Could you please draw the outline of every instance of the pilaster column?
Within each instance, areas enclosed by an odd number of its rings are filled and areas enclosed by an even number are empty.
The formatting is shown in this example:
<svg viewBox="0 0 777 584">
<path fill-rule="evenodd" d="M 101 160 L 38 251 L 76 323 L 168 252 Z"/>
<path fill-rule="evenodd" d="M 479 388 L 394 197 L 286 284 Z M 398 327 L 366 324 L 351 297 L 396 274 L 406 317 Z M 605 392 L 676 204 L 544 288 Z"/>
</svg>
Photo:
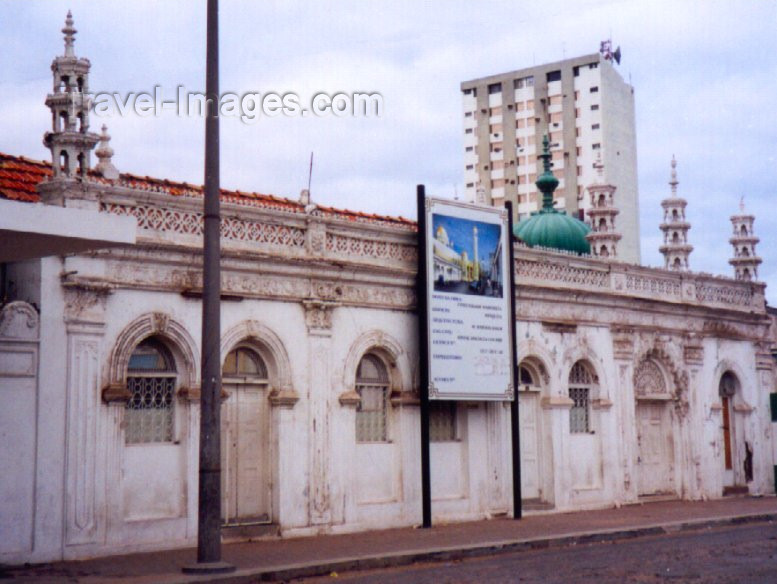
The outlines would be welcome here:
<svg viewBox="0 0 777 584">
<path fill-rule="evenodd" d="M 65 464 L 65 545 L 97 544 L 104 538 L 105 526 L 105 469 L 104 465 L 106 444 L 101 438 L 103 429 L 100 408 L 100 371 L 103 358 L 104 315 L 108 290 L 65 284 L 65 319 L 67 342 Z"/>
<path fill-rule="evenodd" d="M 634 339 L 635 331 L 631 329 L 617 329 L 612 331 L 613 353 L 620 396 L 618 401 L 620 425 L 619 431 L 620 437 L 618 449 L 618 454 L 622 471 L 622 480 L 616 485 L 615 496 L 618 502 L 636 501 L 638 497 L 635 473 L 635 448 L 637 443 L 635 413 L 634 370 Z"/>
<path fill-rule="evenodd" d="M 331 312 L 334 304 L 326 301 L 311 300 L 303 302 L 308 333 L 308 384 L 309 477 L 310 492 L 309 499 L 309 512 L 311 525 L 323 525 L 331 522 L 331 462 L 330 409 L 335 406 L 329 402 L 332 393 L 330 368 L 331 360 L 331 337 L 332 333 Z"/>
</svg>

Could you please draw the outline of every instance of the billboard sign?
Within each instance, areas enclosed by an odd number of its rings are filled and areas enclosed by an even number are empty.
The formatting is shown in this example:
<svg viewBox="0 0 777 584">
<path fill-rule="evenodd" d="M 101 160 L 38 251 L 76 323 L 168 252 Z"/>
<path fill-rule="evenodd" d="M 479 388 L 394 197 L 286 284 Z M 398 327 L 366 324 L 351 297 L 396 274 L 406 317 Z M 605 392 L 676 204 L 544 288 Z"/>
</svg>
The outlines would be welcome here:
<svg viewBox="0 0 777 584">
<path fill-rule="evenodd" d="M 426 218 L 426 242 L 429 378 L 429 399 L 510 400 L 514 397 L 512 373 L 509 283 L 508 275 L 508 223 L 506 209 L 477 206 L 427 197 L 425 206 Z"/>
</svg>

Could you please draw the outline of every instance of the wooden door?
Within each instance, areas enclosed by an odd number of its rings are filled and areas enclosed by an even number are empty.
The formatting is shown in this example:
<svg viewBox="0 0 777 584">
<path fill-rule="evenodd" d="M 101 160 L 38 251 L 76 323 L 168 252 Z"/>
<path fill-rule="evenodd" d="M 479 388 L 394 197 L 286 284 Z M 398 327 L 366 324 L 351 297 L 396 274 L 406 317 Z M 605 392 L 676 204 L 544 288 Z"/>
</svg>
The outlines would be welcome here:
<svg viewBox="0 0 777 584">
<path fill-rule="evenodd" d="M 523 499 L 541 498 L 539 453 L 538 418 L 538 393 L 519 392 L 520 443 L 521 471 L 521 494 Z"/>
<path fill-rule="evenodd" d="M 636 405 L 637 439 L 637 486 L 639 495 L 650 495 L 670 493 L 674 491 L 674 451 L 669 404 L 662 402 L 643 402 Z"/>
<path fill-rule="evenodd" d="M 731 399 L 726 396 L 722 396 L 722 427 L 723 437 L 724 459 L 724 469 L 723 480 L 724 486 L 733 486 L 735 483 L 735 474 L 733 468 L 732 433 L 731 423 L 732 425 Z"/>
<path fill-rule="evenodd" d="M 231 395 L 222 405 L 222 514 L 225 525 L 269 522 L 271 517 L 271 499 L 269 475 L 269 441 L 267 401 L 264 386 L 258 385 L 243 384 L 224 387 Z"/>
</svg>

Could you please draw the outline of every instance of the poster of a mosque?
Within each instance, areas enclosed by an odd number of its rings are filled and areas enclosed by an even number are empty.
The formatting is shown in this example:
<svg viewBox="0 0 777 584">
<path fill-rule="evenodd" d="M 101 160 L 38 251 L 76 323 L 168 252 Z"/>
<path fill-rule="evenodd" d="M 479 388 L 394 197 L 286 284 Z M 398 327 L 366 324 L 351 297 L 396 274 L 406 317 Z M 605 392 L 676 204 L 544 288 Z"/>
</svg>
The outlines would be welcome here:
<svg viewBox="0 0 777 584">
<path fill-rule="evenodd" d="M 433 212 L 432 217 L 434 291 L 485 296 L 502 297 L 503 293 L 502 252 L 501 224 L 487 223 Z"/>
</svg>

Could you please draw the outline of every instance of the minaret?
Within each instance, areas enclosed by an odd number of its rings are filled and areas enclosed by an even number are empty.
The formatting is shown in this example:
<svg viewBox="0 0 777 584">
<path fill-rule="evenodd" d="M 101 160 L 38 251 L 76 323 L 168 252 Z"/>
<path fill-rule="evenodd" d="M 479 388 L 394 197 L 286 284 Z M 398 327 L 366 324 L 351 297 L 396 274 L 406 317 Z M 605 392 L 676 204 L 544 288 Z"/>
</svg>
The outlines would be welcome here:
<svg viewBox="0 0 777 584">
<path fill-rule="evenodd" d="M 64 34 L 65 48 L 64 55 L 56 57 L 50 66 L 53 74 L 53 93 L 48 94 L 45 102 L 52 112 L 52 130 L 44 135 L 44 145 L 51 150 L 53 175 L 50 181 L 84 179 L 90 166 L 90 153 L 99 140 L 99 135 L 89 132 L 89 115 L 88 80 L 90 65 L 89 59 L 76 57 L 74 51 L 74 36 L 76 32 L 71 12 L 68 11 L 65 26 L 62 30 Z"/>
<path fill-rule="evenodd" d="M 729 217 L 733 227 L 733 235 L 729 240 L 733 247 L 734 255 L 728 262 L 734 267 L 735 279 L 747 281 L 758 280 L 758 266 L 763 261 L 756 254 L 755 246 L 759 242 L 759 238 L 754 235 L 753 225 L 755 217 L 751 214 L 745 214 L 743 197 L 740 203 L 740 214 Z"/>
<path fill-rule="evenodd" d="M 478 249 L 478 231 L 477 226 L 473 226 L 473 276 L 476 281 L 480 279 L 480 271 Z"/>
<path fill-rule="evenodd" d="M 594 165 L 597 171 L 598 181 L 587 188 L 591 202 L 591 206 L 587 213 L 590 218 L 592 231 L 585 235 L 591 246 L 592 255 L 602 257 L 617 258 L 617 243 L 622 237 L 615 227 L 615 218 L 619 211 L 615 206 L 614 199 L 615 186 L 605 182 L 603 174 L 604 166 L 601 161 L 601 154 Z"/>
<path fill-rule="evenodd" d="M 689 271 L 689 256 L 693 248 L 688 242 L 688 232 L 690 226 L 685 217 L 685 209 L 687 205 L 687 201 L 677 195 L 677 184 L 676 161 L 673 155 L 671 166 L 671 179 L 669 183 L 671 187 L 671 194 L 669 198 L 663 200 L 661 204 L 664 211 L 664 219 L 660 227 L 664 234 L 664 244 L 658 249 L 665 256 L 665 268 L 673 270 Z"/>
</svg>

